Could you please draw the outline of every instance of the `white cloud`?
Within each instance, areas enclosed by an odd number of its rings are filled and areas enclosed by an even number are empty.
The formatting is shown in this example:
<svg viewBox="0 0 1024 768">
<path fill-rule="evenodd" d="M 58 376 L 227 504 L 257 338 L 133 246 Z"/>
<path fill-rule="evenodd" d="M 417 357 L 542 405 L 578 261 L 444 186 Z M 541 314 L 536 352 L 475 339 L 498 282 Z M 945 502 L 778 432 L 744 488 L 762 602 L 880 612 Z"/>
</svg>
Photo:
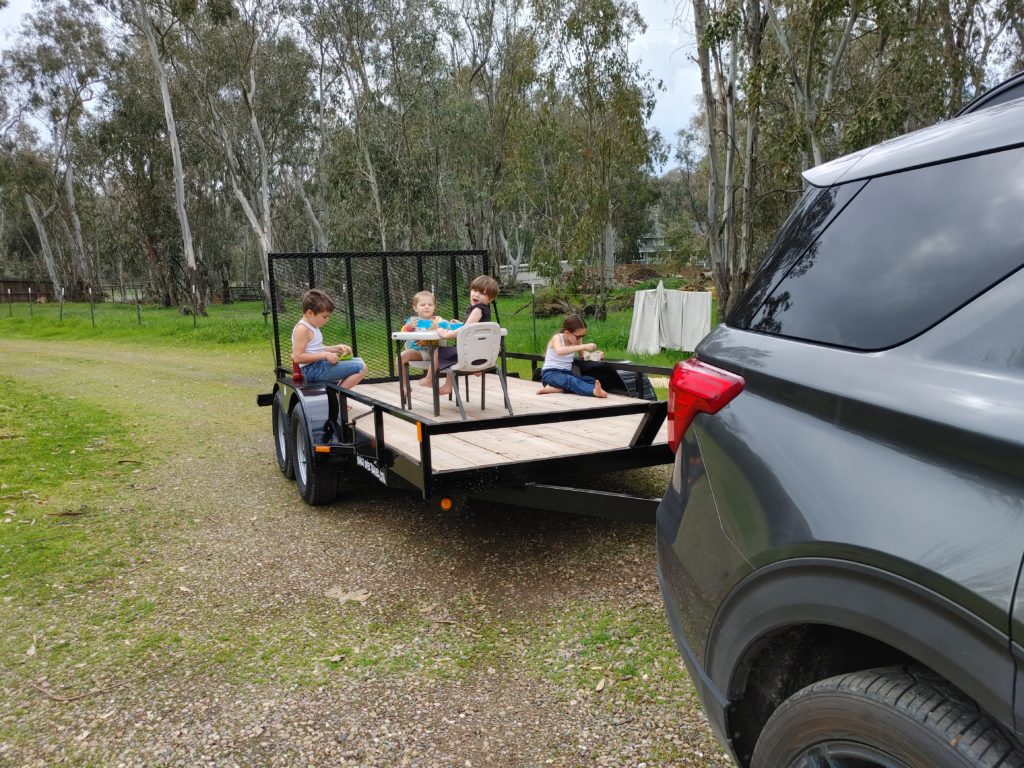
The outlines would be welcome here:
<svg viewBox="0 0 1024 768">
<path fill-rule="evenodd" d="M 663 83 L 664 89 L 656 93 L 657 102 L 651 120 L 651 126 L 657 129 L 665 140 L 673 144 L 676 131 L 687 127 L 698 110 L 697 103 L 701 91 L 699 69 L 693 58 L 696 50 L 689 5 L 684 1 L 680 7 L 674 0 L 638 0 L 638 7 L 648 26 L 648 30 L 631 45 L 631 56 L 646 70 Z M 672 20 L 683 13 L 683 22 Z M 674 166 L 674 161 L 670 158 L 668 167 Z"/>
</svg>

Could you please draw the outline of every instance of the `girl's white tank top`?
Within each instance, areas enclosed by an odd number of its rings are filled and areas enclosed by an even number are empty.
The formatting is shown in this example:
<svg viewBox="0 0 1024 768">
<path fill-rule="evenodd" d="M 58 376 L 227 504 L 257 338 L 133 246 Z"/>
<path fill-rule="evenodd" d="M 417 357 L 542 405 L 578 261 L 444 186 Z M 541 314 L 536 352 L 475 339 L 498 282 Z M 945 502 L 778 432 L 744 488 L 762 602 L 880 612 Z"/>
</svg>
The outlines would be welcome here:
<svg viewBox="0 0 1024 768">
<path fill-rule="evenodd" d="M 571 370 L 573 362 L 575 357 L 575 353 L 560 355 L 556 353 L 553 346 L 549 343 L 546 352 L 544 362 L 542 369 Z M 562 345 L 565 346 L 564 338 L 564 334 L 558 334 Z"/>
</svg>

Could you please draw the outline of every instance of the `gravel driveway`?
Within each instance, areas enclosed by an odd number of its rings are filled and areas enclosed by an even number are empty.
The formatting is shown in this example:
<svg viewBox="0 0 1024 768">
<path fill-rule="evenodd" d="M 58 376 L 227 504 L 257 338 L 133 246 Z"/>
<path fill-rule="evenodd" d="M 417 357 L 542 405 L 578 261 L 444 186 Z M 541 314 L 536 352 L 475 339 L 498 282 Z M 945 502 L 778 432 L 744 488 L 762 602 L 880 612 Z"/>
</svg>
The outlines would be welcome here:
<svg viewBox="0 0 1024 768">
<path fill-rule="evenodd" d="M 38 343 L 0 340 L 0 356 L 25 360 L 14 375 L 36 386 L 104 404 L 131 428 L 142 462 L 130 481 L 108 488 L 97 478 L 95 512 L 115 532 L 103 543 L 120 558 L 112 574 L 98 581 L 75 580 L 73 562 L 66 583 L 48 584 L 47 599 L 29 599 L 3 586 L 0 623 L 9 647 L 0 676 L 0 766 L 721 766 L 732 765 L 717 748 L 668 633 L 656 584 L 653 527 L 484 505 L 456 517 L 438 517 L 416 497 L 385 490 L 370 478 L 357 480 L 333 506 L 309 509 L 276 470 L 268 410 L 255 407 L 255 393 L 270 389 L 266 350 L 228 355 L 182 350 L 138 350 L 119 345 L 49 343 L 41 356 Z M 626 483 L 642 494 L 665 485 L 663 470 L 632 474 Z M 51 508 L 76 501 L 69 495 L 38 502 Z"/>
</svg>

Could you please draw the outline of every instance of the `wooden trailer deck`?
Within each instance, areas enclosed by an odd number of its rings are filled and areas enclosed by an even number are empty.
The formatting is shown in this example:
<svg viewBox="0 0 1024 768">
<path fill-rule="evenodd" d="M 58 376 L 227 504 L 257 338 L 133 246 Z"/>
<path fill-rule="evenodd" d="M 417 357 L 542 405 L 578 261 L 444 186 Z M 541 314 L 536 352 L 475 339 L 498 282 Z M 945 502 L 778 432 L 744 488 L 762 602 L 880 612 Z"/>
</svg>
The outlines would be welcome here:
<svg viewBox="0 0 1024 768">
<path fill-rule="evenodd" d="M 642 413 L 601 418 L 597 412 L 592 419 L 490 428 L 456 434 L 439 434 L 431 437 L 431 464 L 434 472 L 454 471 L 627 449 L 643 417 Z M 537 395 L 539 383 L 510 377 L 506 381 L 515 416 L 548 415 L 555 419 L 559 413 L 647 402 L 623 396 L 611 395 L 604 399 L 565 394 Z M 465 400 L 465 383 L 460 380 L 468 422 L 507 417 L 498 376 L 487 375 L 486 411 L 480 408 L 480 378 L 469 377 L 470 399 Z M 420 450 L 416 425 L 385 413 L 383 417 L 384 439 L 388 448 L 404 455 L 414 462 L 420 462 Z M 463 423 L 455 402 L 442 396 L 440 416 L 434 418 L 431 389 L 412 382 L 413 411 L 425 423 Z M 360 394 L 400 408 L 399 382 L 362 383 L 354 390 Z M 374 422 L 370 414 L 356 420 L 356 430 L 369 439 L 374 437 Z M 348 415 L 357 417 L 371 412 L 369 406 L 350 399 Z M 663 423 L 653 443 L 667 443 L 667 426 Z"/>
</svg>

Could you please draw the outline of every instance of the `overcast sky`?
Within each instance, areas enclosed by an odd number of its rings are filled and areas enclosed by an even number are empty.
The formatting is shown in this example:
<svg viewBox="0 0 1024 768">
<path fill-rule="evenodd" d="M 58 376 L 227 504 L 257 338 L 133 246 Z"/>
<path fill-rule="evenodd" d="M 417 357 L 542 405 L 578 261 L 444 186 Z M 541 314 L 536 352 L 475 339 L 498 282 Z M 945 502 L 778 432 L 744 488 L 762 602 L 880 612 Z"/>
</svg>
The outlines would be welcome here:
<svg viewBox="0 0 1024 768">
<path fill-rule="evenodd" d="M 686 126 L 696 111 L 696 101 L 700 92 L 699 73 L 692 59 L 695 49 L 690 15 L 685 18 L 686 33 L 672 24 L 679 0 L 638 0 L 638 6 L 648 26 L 648 31 L 631 45 L 631 56 L 641 64 L 642 69 L 650 72 L 656 80 L 662 81 L 664 88 L 656 93 L 657 103 L 650 126 L 659 130 L 663 138 L 673 144 L 675 133 Z M 10 0 L 9 5 L 0 11 L 0 47 L 8 47 L 12 36 L 20 26 L 21 17 L 32 9 L 32 0 Z M 668 167 L 675 165 L 671 158 Z"/>
</svg>

